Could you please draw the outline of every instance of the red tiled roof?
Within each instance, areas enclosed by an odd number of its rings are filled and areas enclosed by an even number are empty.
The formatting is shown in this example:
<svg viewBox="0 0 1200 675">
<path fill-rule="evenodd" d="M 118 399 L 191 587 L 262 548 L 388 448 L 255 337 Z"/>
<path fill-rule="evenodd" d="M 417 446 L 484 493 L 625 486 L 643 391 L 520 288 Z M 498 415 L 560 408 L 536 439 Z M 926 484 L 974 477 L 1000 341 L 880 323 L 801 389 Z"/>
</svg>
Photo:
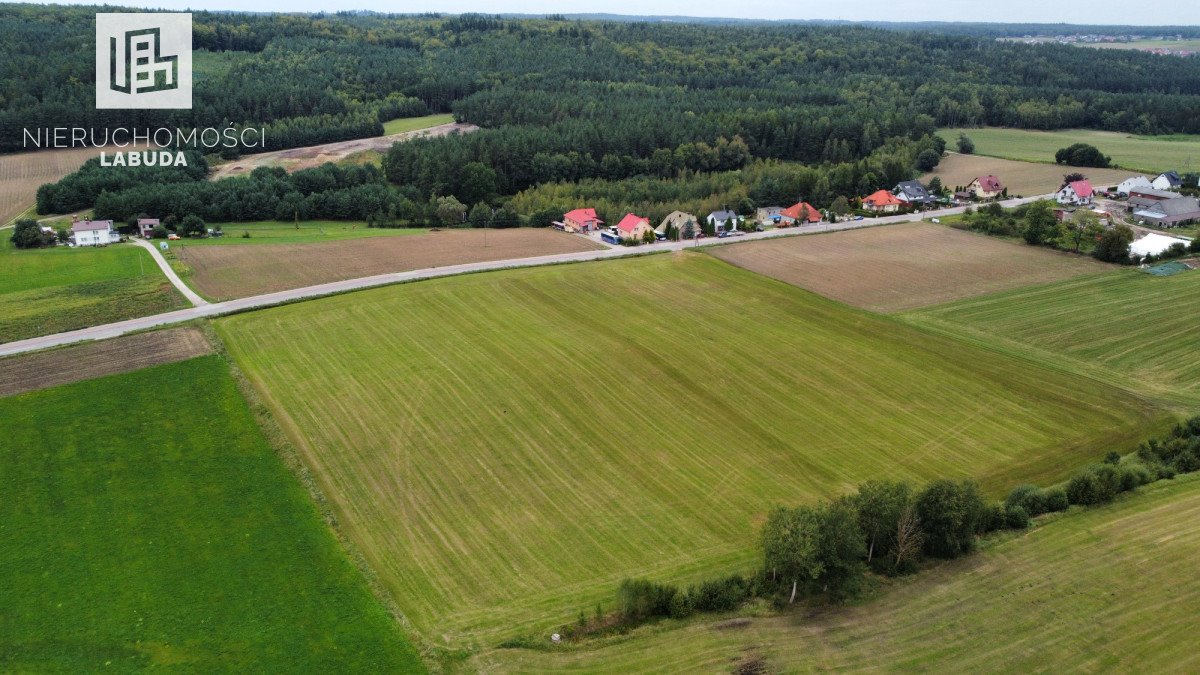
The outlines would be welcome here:
<svg viewBox="0 0 1200 675">
<path fill-rule="evenodd" d="M 902 204 L 902 201 L 886 190 L 880 190 L 863 199 L 863 204 L 868 205 L 879 206 L 898 205 Z"/>
<path fill-rule="evenodd" d="M 1078 197 L 1083 198 L 1092 196 L 1094 192 L 1093 188 L 1088 180 L 1081 180 L 1068 183 Z"/>
<path fill-rule="evenodd" d="M 564 219 L 569 219 L 575 222 L 580 223 L 591 221 L 602 223 L 598 218 L 594 208 L 579 208 L 564 214 Z"/>
<path fill-rule="evenodd" d="M 809 222 L 819 222 L 822 216 L 819 211 L 806 202 L 798 202 L 798 203 L 781 211 L 780 215 L 796 220 L 801 220 L 801 212 L 803 211 L 806 215 L 805 219 Z"/>
<path fill-rule="evenodd" d="M 639 224 L 645 223 L 643 224 L 649 225 L 648 219 L 636 215 L 632 213 L 627 213 L 617 226 L 618 230 L 626 232 L 633 232 Z"/>
<path fill-rule="evenodd" d="M 995 175 L 987 175 L 976 179 L 980 186 L 980 189 L 986 192 L 1000 192 L 1003 188 L 1001 181 Z"/>
</svg>

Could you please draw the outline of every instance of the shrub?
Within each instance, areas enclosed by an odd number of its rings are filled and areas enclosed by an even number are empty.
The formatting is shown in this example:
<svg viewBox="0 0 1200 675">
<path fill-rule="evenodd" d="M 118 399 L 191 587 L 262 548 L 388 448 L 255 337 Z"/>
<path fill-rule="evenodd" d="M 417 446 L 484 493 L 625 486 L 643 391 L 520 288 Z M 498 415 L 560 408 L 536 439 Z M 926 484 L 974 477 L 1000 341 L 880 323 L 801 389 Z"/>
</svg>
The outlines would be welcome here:
<svg viewBox="0 0 1200 675">
<path fill-rule="evenodd" d="M 1028 513 L 1022 506 L 1017 505 L 1013 505 L 1006 508 L 1004 514 L 1005 521 L 1005 526 L 1010 529 L 1025 529 L 1029 527 L 1030 523 L 1030 517 Z"/>
<path fill-rule="evenodd" d="M 1148 484 L 1154 480 L 1153 476 L 1149 470 L 1143 465 L 1135 463 L 1130 463 L 1120 467 L 1119 472 L 1121 491 L 1131 491 L 1140 486 Z"/>
<path fill-rule="evenodd" d="M 936 557 L 953 558 L 968 552 L 974 548 L 974 537 L 978 531 L 986 506 L 976 485 L 969 481 L 958 483 L 946 480 L 932 482 L 918 497 L 916 503 L 917 514 L 925 537 L 925 550 Z"/>
<path fill-rule="evenodd" d="M 978 533 L 983 534 L 999 530 L 1005 528 L 1005 506 L 997 502 L 988 502 L 984 507 L 980 520 Z"/>
<path fill-rule="evenodd" d="M 677 588 L 668 584 L 661 584 L 642 579 L 625 579 L 618 585 L 617 600 L 618 610 L 623 620 L 632 623 L 640 623 L 652 618 L 670 616 L 672 607 L 678 592 Z"/>
<path fill-rule="evenodd" d="M 1066 493 L 1071 504 L 1080 505 L 1090 505 L 1099 503 L 1099 489 L 1095 475 L 1091 471 L 1084 470 L 1073 475 L 1067 484 Z"/>
<path fill-rule="evenodd" d="M 1070 504 L 1067 493 L 1063 488 L 1052 488 L 1045 490 L 1042 494 L 1042 500 L 1045 511 L 1049 513 L 1065 511 L 1069 508 Z"/>
<path fill-rule="evenodd" d="M 1035 517 L 1047 511 L 1044 502 L 1044 491 L 1035 485 L 1025 484 L 1013 489 L 1005 500 L 1005 507 L 1021 506 L 1030 517 Z"/>
<path fill-rule="evenodd" d="M 692 586 L 686 594 L 696 611 L 708 612 L 727 611 L 735 609 L 750 596 L 751 586 L 740 574 L 724 578 L 706 581 L 697 586 Z"/>
</svg>

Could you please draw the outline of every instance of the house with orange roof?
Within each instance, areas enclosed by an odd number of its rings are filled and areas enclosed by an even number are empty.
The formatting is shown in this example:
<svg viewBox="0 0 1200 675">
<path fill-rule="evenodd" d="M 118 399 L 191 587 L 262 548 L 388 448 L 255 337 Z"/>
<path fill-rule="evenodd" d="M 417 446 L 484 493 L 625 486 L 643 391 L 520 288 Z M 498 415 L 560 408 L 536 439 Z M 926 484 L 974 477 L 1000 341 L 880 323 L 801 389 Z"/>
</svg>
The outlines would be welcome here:
<svg viewBox="0 0 1200 675">
<path fill-rule="evenodd" d="M 632 213 L 627 213 L 618 224 L 616 227 L 618 235 L 623 239 L 639 241 L 645 237 L 647 232 L 653 231 L 647 218 L 642 217 Z"/>
<path fill-rule="evenodd" d="M 580 208 L 571 211 L 564 214 L 562 222 L 554 225 L 562 225 L 561 229 L 570 232 L 580 232 L 584 233 L 596 231 L 605 222 L 598 218 L 594 208 Z"/>
<path fill-rule="evenodd" d="M 820 222 L 822 218 L 822 213 L 806 202 L 801 201 L 792 206 L 780 211 L 779 216 L 779 226 L 788 226 L 798 224 L 807 224 Z"/>
<path fill-rule="evenodd" d="M 877 213 L 895 213 L 905 204 L 888 190 L 880 190 L 862 199 L 862 205 L 865 210 Z"/>
</svg>

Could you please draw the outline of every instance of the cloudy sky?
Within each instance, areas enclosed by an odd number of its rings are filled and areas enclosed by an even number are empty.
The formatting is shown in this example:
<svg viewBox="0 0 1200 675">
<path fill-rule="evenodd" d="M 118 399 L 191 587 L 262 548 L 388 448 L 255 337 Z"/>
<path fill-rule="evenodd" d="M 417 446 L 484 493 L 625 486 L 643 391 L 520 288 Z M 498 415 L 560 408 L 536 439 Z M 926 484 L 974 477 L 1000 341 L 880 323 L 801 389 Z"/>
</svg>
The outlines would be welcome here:
<svg viewBox="0 0 1200 675">
<path fill-rule="evenodd" d="M 1055 3 L 1044 0 L 1006 0 L 1002 2 L 972 2 L 968 0 L 856 0 L 852 2 L 823 0 L 692 0 L 685 2 L 674 0 L 423 0 L 415 2 L 403 0 L 295 0 L 285 3 L 273 0 L 107 0 L 112 4 L 180 10 L 191 9 L 270 11 L 332 11 L 344 9 L 365 9 L 402 13 L 437 11 L 442 12 L 597 13 L 675 15 L 775 19 L 829 19 L 895 21 L 971 21 L 1097 24 L 1192 25 L 1200 23 L 1200 1 L 1184 0 L 1163 5 L 1161 12 L 1146 4 L 1148 11 L 1135 10 L 1134 5 L 1116 0 L 1091 0 L 1085 3 Z"/>
</svg>

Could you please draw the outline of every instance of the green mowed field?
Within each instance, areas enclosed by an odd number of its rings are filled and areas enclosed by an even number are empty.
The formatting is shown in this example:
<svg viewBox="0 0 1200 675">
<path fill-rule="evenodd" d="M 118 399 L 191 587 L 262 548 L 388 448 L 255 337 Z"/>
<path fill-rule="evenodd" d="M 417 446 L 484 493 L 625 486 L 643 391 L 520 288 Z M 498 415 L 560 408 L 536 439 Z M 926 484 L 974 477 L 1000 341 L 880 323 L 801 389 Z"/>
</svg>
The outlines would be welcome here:
<svg viewBox="0 0 1200 675">
<path fill-rule="evenodd" d="M 147 252 L 128 244 L 96 248 L 75 248 L 59 247 L 41 250 L 21 250 L 11 246 L 9 231 L 0 233 L 0 342 L 7 342 L 164 312 L 190 306 L 166 279 Z"/>
<path fill-rule="evenodd" d="M 704 255 L 679 254 L 463 276 L 373 290 L 221 319 L 216 328 L 318 478 L 346 530 L 405 613 L 423 633 L 452 648 L 547 630 L 611 598 L 617 581 L 632 574 L 679 581 L 752 567 L 758 526 L 770 506 L 837 494 L 868 478 L 975 477 L 996 495 L 1024 480 L 1052 482 L 1110 449 L 1128 449 L 1166 421 L 1157 411 L 1118 390 L 914 329 L 899 321 L 858 311 Z"/>
<path fill-rule="evenodd" d="M 388 135 L 419 130 L 441 125 L 454 123 L 454 118 L 452 114 L 437 114 L 412 118 L 400 118 L 391 120 L 384 123 L 384 135 Z"/>
<path fill-rule="evenodd" d="M 395 672 L 421 670 L 421 663 L 389 613 L 374 599 L 357 569 L 346 558 L 304 490 L 269 447 L 220 356 L 206 357 L 0 399 L 0 580 L 0 670 L 8 672 L 82 672 L 160 668 L 204 672 Z"/>
<path fill-rule="evenodd" d="M 988 672 L 1045 672 L 1051 663 L 1056 672 L 1196 672 L 1200 667 L 1200 654 L 1194 647 L 1196 602 L 1200 602 L 1200 582 L 1193 571 L 1200 552 L 1200 481 L 1193 475 L 1144 488 L 1112 505 L 1087 511 L 1076 510 L 1022 535 L 987 542 L 979 553 L 896 582 L 856 607 L 813 610 L 732 622 L 725 616 L 682 624 L 672 621 L 582 647 L 553 650 L 496 650 L 478 655 L 472 665 L 483 672 L 727 672 L 753 660 L 765 666 L 763 672 L 845 671 Z"/>
<path fill-rule="evenodd" d="M 292 243 L 310 243 L 385 236 L 399 236 L 427 233 L 428 228 L 369 228 L 365 222 L 341 221 L 324 221 L 310 220 L 297 223 L 272 221 L 219 223 L 224 233 L 222 237 L 209 237 L 198 239 L 183 239 L 168 243 L 174 247 L 218 245 L 242 245 Z M 210 228 L 219 224 L 209 223 Z"/>
<path fill-rule="evenodd" d="M 938 132 L 953 147 L 960 133 L 965 133 L 975 142 L 976 154 L 1025 161 L 1054 163 L 1056 151 L 1076 143 L 1087 143 L 1093 145 L 1112 158 L 1114 164 L 1132 171 L 1154 174 L 1169 170 L 1184 172 L 1200 170 L 1200 135 L 1139 136 L 1123 133 L 1082 129 L 1043 131 L 991 127 L 984 128 L 944 129 Z"/>
<path fill-rule="evenodd" d="M 903 316 L 913 323 L 1026 354 L 1172 403 L 1194 406 L 1200 403 L 1200 322 L 1200 270 L 1160 278 L 1131 268 L 1097 276 L 1085 277 L 917 310 Z"/>
</svg>

